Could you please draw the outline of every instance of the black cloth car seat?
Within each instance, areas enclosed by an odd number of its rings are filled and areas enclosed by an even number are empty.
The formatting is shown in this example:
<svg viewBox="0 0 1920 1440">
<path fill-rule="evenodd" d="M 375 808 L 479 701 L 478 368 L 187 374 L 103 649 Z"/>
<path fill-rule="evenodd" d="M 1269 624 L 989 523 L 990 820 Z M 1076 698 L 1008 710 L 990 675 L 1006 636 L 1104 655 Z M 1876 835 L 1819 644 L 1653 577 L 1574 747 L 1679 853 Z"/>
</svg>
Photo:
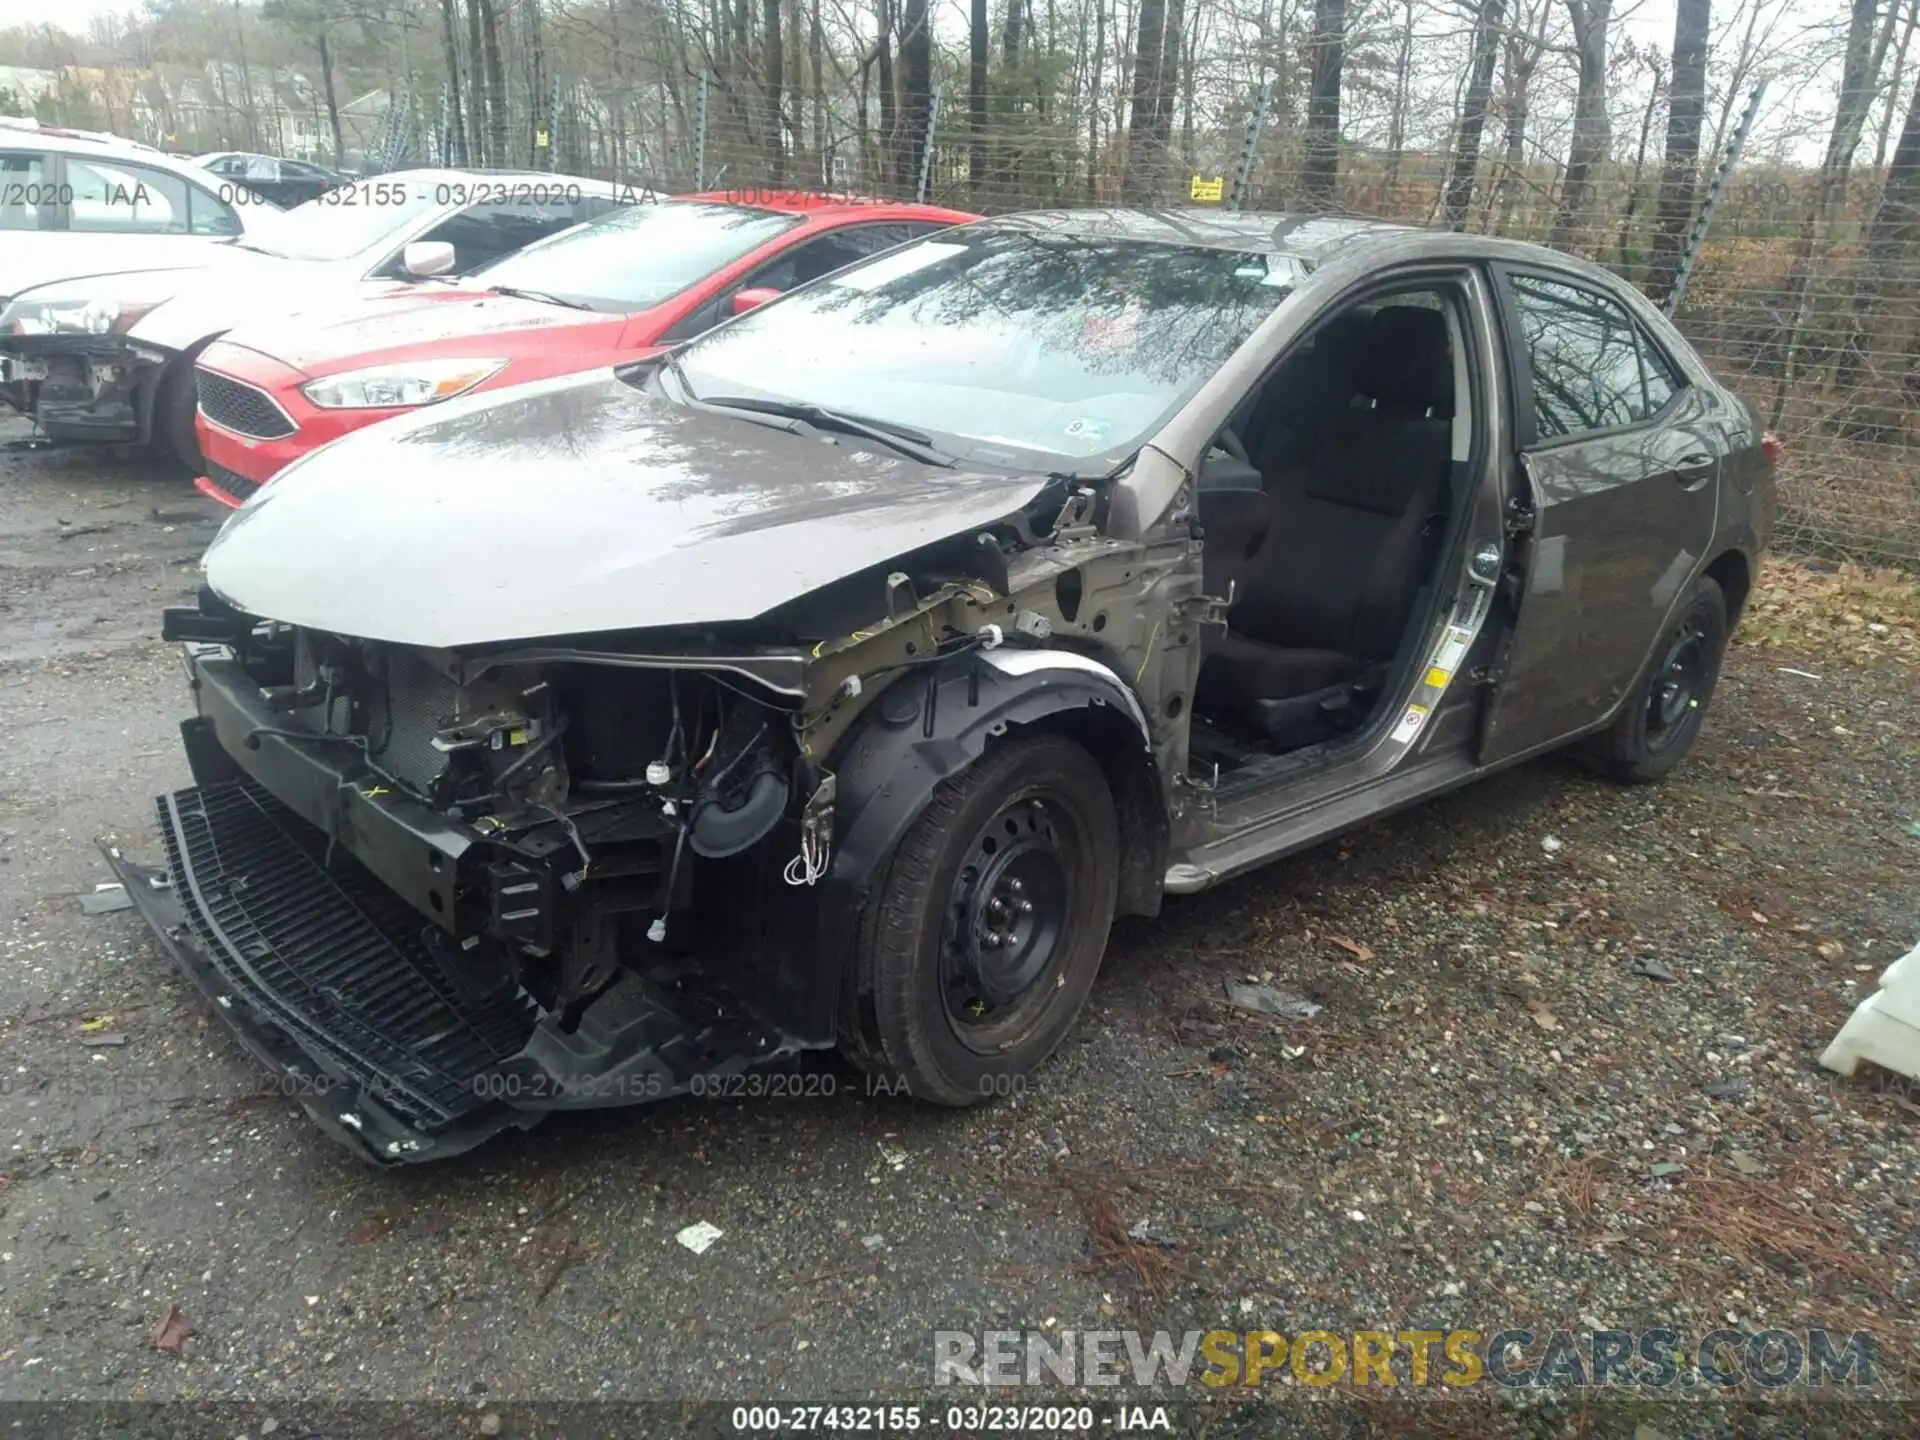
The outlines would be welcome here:
<svg viewBox="0 0 1920 1440">
<path fill-rule="evenodd" d="M 1454 380 L 1446 318 L 1438 309 L 1392 304 L 1374 312 L 1359 344 L 1330 346 L 1326 358 L 1352 365 L 1348 392 L 1359 399 L 1324 410 L 1313 423 L 1267 437 L 1258 459 L 1269 486 L 1271 520 L 1266 540 L 1244 567 L 1225 634 L 1211 639 L 1199 686 L 1202 709 L 1235 715 L 1273 733 L 1273 703 L 1348 687 L 1381 671 L 1397 650 L 1421 586 L 1428 582 L 1445 514 L 1450 462 Z"/>
</svg>

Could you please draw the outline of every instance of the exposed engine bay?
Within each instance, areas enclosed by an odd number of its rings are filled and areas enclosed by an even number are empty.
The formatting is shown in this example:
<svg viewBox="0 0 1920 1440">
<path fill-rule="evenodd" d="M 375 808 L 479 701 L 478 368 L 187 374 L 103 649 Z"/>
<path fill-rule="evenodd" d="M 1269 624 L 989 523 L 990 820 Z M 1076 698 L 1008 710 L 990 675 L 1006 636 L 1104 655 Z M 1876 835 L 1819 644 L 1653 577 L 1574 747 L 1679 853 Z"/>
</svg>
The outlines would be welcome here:
<svg viewBox="0 0 1920 1440">
<path fill-rule="evenodd" d="M 250 730 L 244 743 L 255 749 L 264 736 L 356 753 L 376 782 L 363 795 L 388 785 L 486 837 L 487 860 L 407 898 L 461 943 L 479 939 L 500 947 L 517 980 L 549 1011 L 572 1011 L 612 981 L 616 956 L 669 943 L 676 909 L 690 904 L 691 861 L 736 857 L 766 839 L 785 817 L 792 795 L 816 796 L 825 779 L 794 742 L 796 713 L 765 693 L 705 673 L 578 664 L 510 664 L 486 667 L 462 680 L 458 657 L 270 625 L 248 635 L 241 663 L 279 723 Z M 827 840 L 817 824 L 793 864 L 800 879 L 816 871 Z"/>
</svg>

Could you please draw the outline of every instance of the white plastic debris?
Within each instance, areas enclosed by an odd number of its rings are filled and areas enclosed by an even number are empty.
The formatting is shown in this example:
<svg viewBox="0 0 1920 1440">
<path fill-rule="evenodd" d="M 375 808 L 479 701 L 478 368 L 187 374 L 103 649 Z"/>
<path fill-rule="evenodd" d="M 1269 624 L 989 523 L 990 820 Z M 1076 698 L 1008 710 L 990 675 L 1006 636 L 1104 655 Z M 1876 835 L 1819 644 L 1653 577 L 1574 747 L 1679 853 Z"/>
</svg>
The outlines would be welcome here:
<svg viewBox="0 0 1920 1440">
<path fill-rule="evenodd" d="M 1821 1057 L 1822 1065 L 1844 1075 L 1853 1075 L 1862 1060 L 1910 1078 L 1920 1078 L 1920 943 L 1890 966 L 1880 975 L 1878 992 L 1862 1001 Z"/>
<path fill-rule="evenodd" d="M 700 1221 L 686 1227 L 679 1231 L 675 1238 L 681 1245 L 696 1255 L 705 1253 L 717 1239 L 721 1238 L 723 1231 L 709 1222 Z"/>
<path fill-rule="evenodd" d="M 90 916 L 110 913 L 131 908 L 133 902 L 121 883 L 100 883 L 95 886 L 94 891 L 81 897 L 83 913 Z"/>
</svg>

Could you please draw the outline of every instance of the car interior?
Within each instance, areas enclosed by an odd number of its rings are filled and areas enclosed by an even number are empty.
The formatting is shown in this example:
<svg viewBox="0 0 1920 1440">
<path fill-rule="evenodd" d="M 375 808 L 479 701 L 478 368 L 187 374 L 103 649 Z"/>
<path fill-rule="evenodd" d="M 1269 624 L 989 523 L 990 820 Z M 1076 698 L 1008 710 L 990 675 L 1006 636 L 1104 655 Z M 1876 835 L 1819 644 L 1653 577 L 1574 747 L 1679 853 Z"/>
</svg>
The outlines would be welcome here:
<svg viewBox="0 0 1920 1440">
<path fill-rule="evenodd" d="M 1208 595 L 1230 598 L 1225 627 L 1207 626 L 1194 705 L 1193 754 L 1201 766 L 1229 771 L 1253 756 L 1304 752 L 1354 736 L 1379 708 L 1402 652 L 1423 636 L 1443 557 L 1473 434 L 1459 319 L 1444 291 L 1400 292 L 1336 312 L 1293 348 L 1235 415 L 1203 469 L 1198 490 Z"/>
</svg>

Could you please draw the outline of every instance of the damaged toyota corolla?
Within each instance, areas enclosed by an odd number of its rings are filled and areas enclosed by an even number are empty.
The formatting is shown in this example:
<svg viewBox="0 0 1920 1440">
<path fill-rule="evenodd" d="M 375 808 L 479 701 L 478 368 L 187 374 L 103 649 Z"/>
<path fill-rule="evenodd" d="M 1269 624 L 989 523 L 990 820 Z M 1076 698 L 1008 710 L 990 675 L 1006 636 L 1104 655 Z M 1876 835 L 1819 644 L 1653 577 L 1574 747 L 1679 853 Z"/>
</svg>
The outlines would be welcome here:
<svg viewBox="0 0 1920 1440">
<path fill-rule="evenodd" d="M 332 1135 L 379 1162 L 436 1159 L 554 1111 L 652 1101 L 829 1046 L 918 1098 L 954 1107 L 1006 1092 L 1062 1041 L 1095 981 L 1111 923 L 1533 754 L 1569 744 L 1623 780 L 1657 779 L 1691 746 L 1766 538 L 1776 446 L 1652 305 L 1602 270 L 1528 245 L 1331 220 L 1096 211 L 984 221 L 841 270 L 652 361 L 448 403 L 354 434 L 299 461 L 231 518 L 208 552 L 199 604 L 167 612 L 164 634 L 184 643 L 196 712 L 182 727 L 195 786 L 160 798 L 163 865 L 107 853 L 165 948 Z"/>
</svg>

